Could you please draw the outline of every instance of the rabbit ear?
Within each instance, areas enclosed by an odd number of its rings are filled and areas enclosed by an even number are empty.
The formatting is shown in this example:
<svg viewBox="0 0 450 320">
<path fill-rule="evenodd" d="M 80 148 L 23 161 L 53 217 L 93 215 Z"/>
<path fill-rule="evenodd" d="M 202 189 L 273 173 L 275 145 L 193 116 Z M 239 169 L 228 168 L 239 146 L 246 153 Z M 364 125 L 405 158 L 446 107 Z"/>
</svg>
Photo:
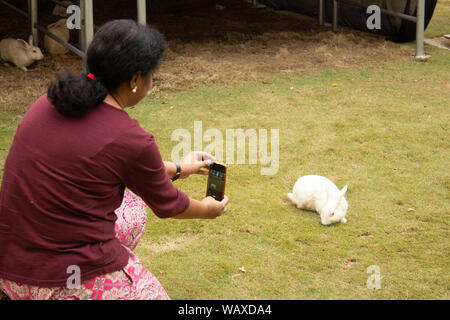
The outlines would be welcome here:
<svg viewBox="0 0 450 320">
<path fill-rule="evenodd" d="M 346 184 L 343 189 L 339 191 L 339 194 L 338 198 L 339 200 L 342 199 L 342 196 L 343 198 L 346 193 L 348 188 L 348 187 Z"/>
<path fill-rule="evenodd" d="M 33 46 L 33 37 L 31 34 L 29 37 L 29 41 L 28 42 L 30 46 Z"/>
<path fill-rule="evenodd" d="M 21 39 L 17 39 L 17 41 L 23 49 L 28 49 L 29 45 L 25 40 Z"/>
</svg>

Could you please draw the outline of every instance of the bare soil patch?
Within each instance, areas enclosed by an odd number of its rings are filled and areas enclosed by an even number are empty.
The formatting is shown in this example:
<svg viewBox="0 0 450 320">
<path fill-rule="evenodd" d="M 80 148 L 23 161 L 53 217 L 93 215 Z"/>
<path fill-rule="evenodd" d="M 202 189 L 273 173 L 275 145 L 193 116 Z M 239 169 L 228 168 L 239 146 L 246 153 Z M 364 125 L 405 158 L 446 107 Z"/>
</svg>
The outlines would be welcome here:
<svg viewBox="0 0 450 320">
<path fill-rule="evenodd" d="M 228 82 L 246 80 L 260 80 L 270 74 L 310 73 L 329 68 L 335 69 L 382 63 L 391 60 L 409 58 L 413 50 L 407 47 L 385 41 L 382 37 L 347 29 L 334 33 L 328 28 L 318 26 L 316 19 L 285 11 L 277 11 L 270 8 L 252 9 L 240 1 L 221 1 L 226 6 L 226 10 L 216 10 L 214 1 L 191 1 L 191 3 L 160 9 L 151 8 L 148 13 L 149 21 L 167 36 L 168 49 L 156 78 L 154 92 L 159 95 L 174 91 L 190 89 L 200 84 Z M 84 70 L 82 59 L 71 53 L 65 56 L 55 57 L 46 56 L 43 60 L 31 67 L 27 74 L 14 67 L 0 66 L 0 109 L 23 112 L 40 96 L 45 93 L 50 81 L 55 74 L 65 69 L 80 73 Z M 0 37 L 28 38 L 28 27 L 24 18 L 0 4 Z M 114 18 L 134 18 L 136 14 L 134 5 L 120 6 L 114 1 L 95 0 L 95 23 L 99 25 Z M 59 19 L 51 16 L 51 11 L 42 6 L 39 18 L 44 26 Z M 71 43 L 77 43 L 77 35 L 75 31 L 71 36 Z"/>
<path fill-rule="evenodd" d="M 162 242 L 157 243 L 153 242 L 142 241 L 144 247 L 155 253 L 159 253 L 176 250 L 182 250 L 187 247 L 192 247 L 193 244 L 198 241 L 199 237 L 198 235 L 183 235 L 171 238 L 167 238 Z"/>
</svg>

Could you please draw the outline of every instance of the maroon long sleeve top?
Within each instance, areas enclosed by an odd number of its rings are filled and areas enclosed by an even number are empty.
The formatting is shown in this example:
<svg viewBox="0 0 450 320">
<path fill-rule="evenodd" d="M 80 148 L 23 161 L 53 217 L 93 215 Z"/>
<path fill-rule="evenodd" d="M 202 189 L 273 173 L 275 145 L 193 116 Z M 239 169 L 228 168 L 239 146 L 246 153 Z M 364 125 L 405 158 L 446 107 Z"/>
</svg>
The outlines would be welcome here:
<svg viewBox="0 0 450 320">
<path fill-rule="evenodd" d="M 121 204 L 126 187 L 141 197 L 157 216 L 164 218 L 172 217 L 186 210 L 189 205 L 189 197 L 174 187 L 168 176 L 154 136 L 146 131 L 124 111 L 104 103 L 82 118 L 67 118 L 58 113 L 45 94 L 33 104 L 19 125 L 4 166 L 4 172 L 0 194 L 0 277 L 21 283 L 45 287 L 65 286 L 68 278 L 73 274 L 68 273 L 68 267 L 74 265 L 80 268 L 82 281 L 102 274 L 119 270 L 127 264 L 129 255 L 116 238 L 114 228 L 116 217 L 114 212 Z"/>
</svg>

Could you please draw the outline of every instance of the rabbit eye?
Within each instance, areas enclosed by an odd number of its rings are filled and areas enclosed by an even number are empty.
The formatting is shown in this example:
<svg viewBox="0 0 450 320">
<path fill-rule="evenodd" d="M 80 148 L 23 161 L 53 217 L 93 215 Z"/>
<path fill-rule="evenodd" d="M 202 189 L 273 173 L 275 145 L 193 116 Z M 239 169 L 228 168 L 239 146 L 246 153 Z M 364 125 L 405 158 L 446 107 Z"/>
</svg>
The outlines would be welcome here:
<svg viewBox="0 0 450 320">
<path fill-rule="evenodd" d="M 334 212 L 330 214 L 330 216 L 334 216 L 335 213 Z"/>
</svg>

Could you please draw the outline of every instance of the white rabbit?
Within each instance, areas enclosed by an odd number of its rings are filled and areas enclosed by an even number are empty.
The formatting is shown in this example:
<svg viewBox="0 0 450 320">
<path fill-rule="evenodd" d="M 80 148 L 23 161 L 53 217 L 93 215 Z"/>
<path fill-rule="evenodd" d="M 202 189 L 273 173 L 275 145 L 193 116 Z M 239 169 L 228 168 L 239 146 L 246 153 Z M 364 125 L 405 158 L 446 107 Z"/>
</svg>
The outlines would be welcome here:
<svg viewBox="0 0 450 320">
<path fill-rule="evenodd" d="M 68 42 L 70 38 L 70 32 L 67 26 L 67 19 L 62 19 L 52 24 L 48 25 L 48 30 L 61 39 Z M 52 55 L 62 55 L 70 51 L 65 47 L 46 35 L 44 38 L 44 46 L 46 51 Z"/>
<path fill-rule="evenodd" d="M 298 207 L 296 208 L 314 211 L 320 214 L 322 225 L 328 225 L 340 222 L 346 223 L 347 221 L 345 217 L 348 208 L 348 204 L 345 196 L 348 187 L 347 185 L 340 191 L 333 182 L 324 177 L 316 175 L 307 175 L 298 179 L 294 186 L 293 192 L 288 194 L 288 198 Z"/>
<path fill-rule="evenodd" d="M 6 62 L 10 62 L 14 64 L 19 68 L 24 71 L 28 71 L 27 67 L 34 63 L 35 61 L 42 60 L 44 56 L 41 51 L 38 47 L 33 46 L 33 37 L 30 35 L 28 44 L 25 40 L 19 39 L 10 39 L 12 38 L 3 39 L 0 43 L 0 58 Z"/>
<path fill-rule="evenodd" d="M 64 17 L 68 17 L 69 15 L 67 12 L 67 7 L 68 7 L 74 4 L 70 1 L 61 1 L 66 7 L 60 5 L 56 5 L 53 10 L 53 15 L 56 16 Z"/>
</svg>

